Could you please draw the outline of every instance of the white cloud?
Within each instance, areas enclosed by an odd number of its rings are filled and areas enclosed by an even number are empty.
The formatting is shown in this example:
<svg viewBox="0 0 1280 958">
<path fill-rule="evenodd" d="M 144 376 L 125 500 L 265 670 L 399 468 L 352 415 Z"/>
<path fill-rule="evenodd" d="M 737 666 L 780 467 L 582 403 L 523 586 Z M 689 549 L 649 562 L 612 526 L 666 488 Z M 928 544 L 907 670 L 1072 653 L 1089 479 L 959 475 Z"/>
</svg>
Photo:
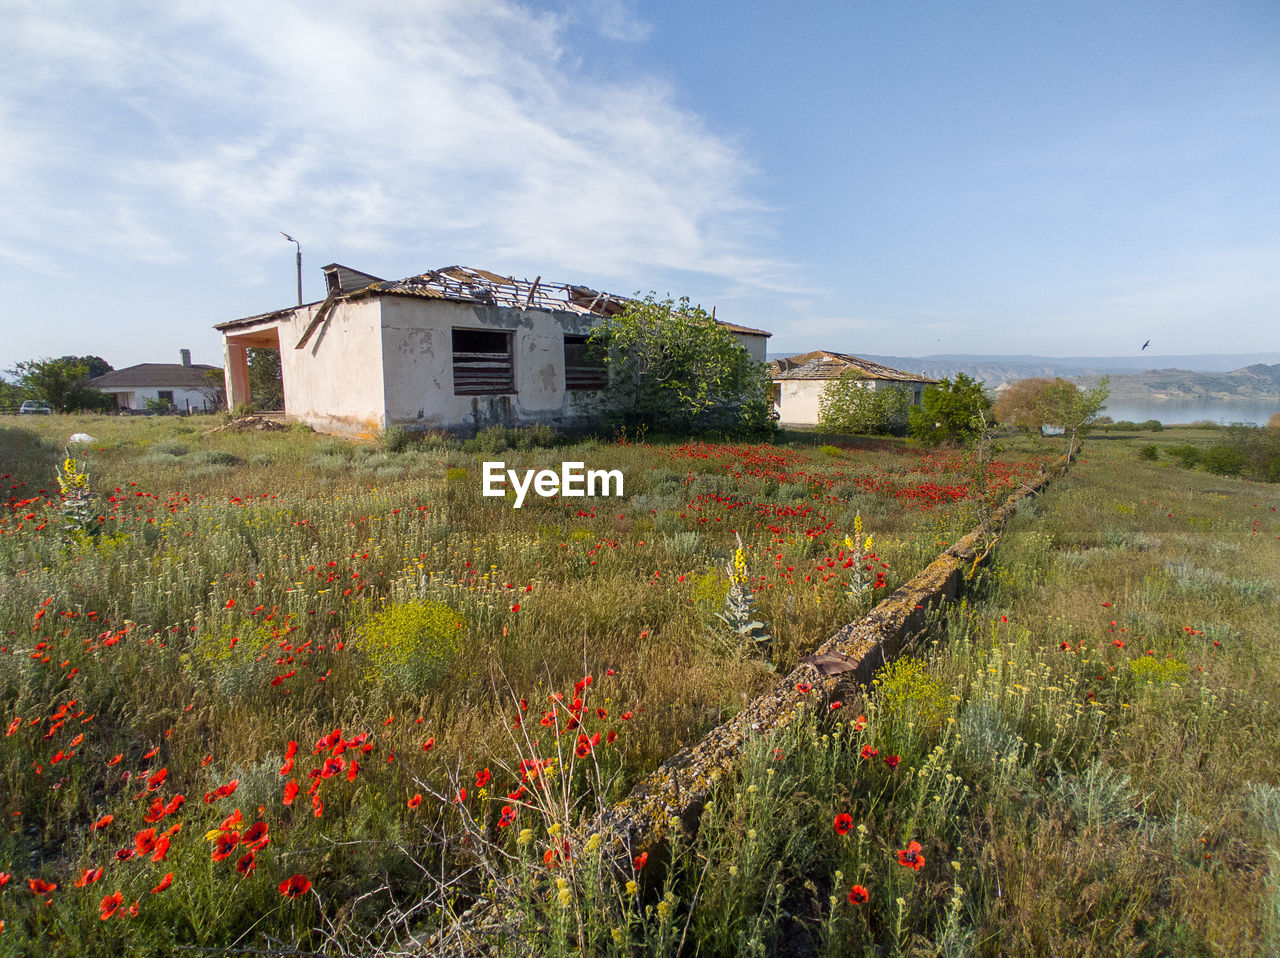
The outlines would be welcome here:
<svg viewBox="0 0 1280 958">
<path fill-rule="evenodd" d="M 513 263 L 545 264 L 570 279 L 586 274 L 626 281 L 665 269 L 701 272 L 749 286 L 769 286 L 782 269 L 750 246 L 767 212 L 751 198 L 751 168 L 736 147 L 675 104 L 671 90 L 645 78 L 590 82 L 573 66 L 591 53 L 565 48 L 568 17 L 537 13 L 505 0 L 439 0 L 426 5 L 374 3 L 336 7 L 226 0 L 218 3 L 138 6 L 126 19 L 96 8 L 39 4 L 15 11 L 11 74 L 4 82 L 10 117 L 51 146 L 51 156 L 37 169 L 0 158 L 0 188 L 20 226 L 0 227 L 0 246 L 49 246 L 128 260 L 165 262 L 192 255 L 221 255 L 252 272 L 283 229 L 302 239 L 305 250 L 365 250 L 414 262 L 414 270 L 438 266 L 451 256 L 505 271 Z M 634 41 L 647 31 L 624 2 L 596 7 L 595 25 L 603 34 Z"/>
</svg>

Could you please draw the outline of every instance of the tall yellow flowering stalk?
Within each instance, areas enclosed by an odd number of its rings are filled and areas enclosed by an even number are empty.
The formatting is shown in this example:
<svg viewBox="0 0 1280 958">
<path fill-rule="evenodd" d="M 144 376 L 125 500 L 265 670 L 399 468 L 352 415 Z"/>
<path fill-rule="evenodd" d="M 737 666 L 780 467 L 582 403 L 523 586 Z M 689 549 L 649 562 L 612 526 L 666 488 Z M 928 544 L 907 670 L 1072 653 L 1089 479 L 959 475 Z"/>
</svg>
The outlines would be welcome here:
<svg viewBox="0 0 1280 958">
<path fill-rule="evenodd" d="M 78 461 L 67 451 L 66 457 L 57 467 L 56 478 L 62 498 L 60 511 L 66 521 L 64 527 L 67 532 L 94 535 L 98 534 L 100 527 L 92 502 L 87 462 Z"/>
<path fill-rule="evenodd" d="M 875 577 L 867 567 L 870 564 L 874 548 L 874 536 L 869 534 L 863 539 L 864 524 L 859 511 L 855 514 L 854 527 L 854 535 L 845 537 L 844 544 L 847 555 L 854 560 L 851 570 L 852 574 L 847 589 L 848 593 L 855 597 L 860 597 L 872 586 Z"/>
<path fill-rule="evenodd" d="M 764 655 L 771 637 L 763 623 L 755 619 L 753 610 L 754 598 L 749 582 L 745 551 L 740 538 L 736 534 L 737 548 L 732 560 L 726 563 L 725 569 L 730 585 L 725 597 L 724 611 L 715 613 L 727 628 L 727 635 L 717 635 L 721 645 L 726 647 L 731 653 L 754 652 Z"/>
</svg>

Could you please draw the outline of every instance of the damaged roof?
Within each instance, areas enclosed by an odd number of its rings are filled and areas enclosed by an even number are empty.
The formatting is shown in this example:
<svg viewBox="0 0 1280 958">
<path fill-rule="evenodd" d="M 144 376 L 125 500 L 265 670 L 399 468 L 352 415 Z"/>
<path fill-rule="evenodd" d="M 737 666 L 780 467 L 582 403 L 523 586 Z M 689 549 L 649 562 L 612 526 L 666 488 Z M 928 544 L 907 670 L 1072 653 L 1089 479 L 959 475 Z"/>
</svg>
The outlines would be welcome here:
<svg viewBox="0 0 1280 958">
<path fill-rule="evenodd" d="M 607 316 L 618 315 L 626 310 L 630 298 L 602 292 L 580 285 L 544 282 L 540 276 L 531 281 L 500 275 L 490 271 L 455 265 L 395 281 L 381 280 L 371 275 L 335 263 L 325 267 L 331 295 L 337 300 L 353 300 L 382 295 L 396 295 L 519 309 L 535 309 Z M 217 325 L 216 329 L 222 330 L 271 319 L 299 307 L 289 307 Z M 718 324 L 733 332 L 768 337 L 770 332 L 717 320 Z"/>
<path fill-rule="evenodd" d="M 770 375 L 772 380 L 823 380 L 836 379 L 849 372 L 857 372 L 862 378 L 926 384 L 935 384 L 936 380 L 918 374 L 897 370 L 869 360 L 846 354 L 824 350 L 816 350 L 809 353 L 776 360 L 771 363 Z"/>
</svg>

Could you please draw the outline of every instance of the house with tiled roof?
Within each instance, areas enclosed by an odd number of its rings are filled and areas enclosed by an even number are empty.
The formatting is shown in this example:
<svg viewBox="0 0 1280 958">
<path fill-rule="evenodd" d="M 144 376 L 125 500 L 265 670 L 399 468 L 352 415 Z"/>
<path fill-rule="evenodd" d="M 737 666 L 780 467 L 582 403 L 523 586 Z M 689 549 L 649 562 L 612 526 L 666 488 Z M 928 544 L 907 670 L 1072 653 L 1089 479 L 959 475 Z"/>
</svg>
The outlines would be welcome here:
<svg viewBox="0 0 1280 958">
<path fill-rule="evenodd" d="M 336 263 L 324 267 L 327 295 L 323 301 L 280 309 L 215 326 L 223 335 L 228 407 L 251 400 L 246 350 L 253 347 L 279 350 L 286 417 L 327 432 L 371 437 L 394 425 L 470 432 L 492 424 L 513 425 L 541 423 L 563 428 L 597 416 L 601 391 L 608 382 L 604 363 L 587 348 L 587 336 L 602 318 L 624 312 L 630 300 L 579 285 L 522 280 L 484 270 L 454 266 L 391 282 Z M 756 361 L 764 362 L 768 331 L 721 322 Z"/>
<path fill-rule="evenodd" d="M 124 411 L 145 411 L 163 402 L 178 412 L 214 412 L 222 407 L 221 380 L 222 369 L 216 366 L 192 363 L 190 349 L 181 349 L 180 354 L 181 362 L 177 364 L 145 363 L 111 371 L 89 380 L 88 386 L 114 396 L 117 409 Z M 218 374 L 211 379 L 210 373 Z"/>
<path fill-rule="evenodd" d="M 894 369 L 876 362 L 847 354 L 826 350 L 817 350 L 804 354 L 778 359 L 770 363 L 770 377 L 774 385 L 774 399 L 781 424 L 817 425 L 821 396 L 828 383 L 846 376 L 854 377 L 860 387 L 871 390 L 898 389 L 906 392 L 912 405 L 921 405 L 924 387 L 936 384 L 936 380 L 917 374 Z"/>
</svg>

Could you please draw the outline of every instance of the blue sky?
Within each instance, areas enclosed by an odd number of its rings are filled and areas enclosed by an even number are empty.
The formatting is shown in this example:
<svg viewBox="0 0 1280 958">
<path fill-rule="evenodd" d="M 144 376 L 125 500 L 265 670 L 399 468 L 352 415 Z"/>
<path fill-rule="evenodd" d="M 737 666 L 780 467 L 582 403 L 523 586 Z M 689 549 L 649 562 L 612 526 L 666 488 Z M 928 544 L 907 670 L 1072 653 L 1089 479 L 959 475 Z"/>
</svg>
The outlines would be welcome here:
<svg viewBox="0 0 1280 958">
<path fill-rule="evenodd" d="M 287 305 L 295 298 L 294 249 L 278 230 L 302 241 L 306 299 L 321 298 L 321 266 L 334 261 L 393 279 L 456 263 L 612 291 L 687 295 L 725 319 L 772 330 L 772 353 L 821 347 L 867 354 L 994 353 L 1130 355 L 1150 338 L 1152 354 L 1280 350 L 1280 3 L 713 2 L 444 0 L 330 5 L 241 1 L 101 4 L 5 1 L 0 66 L 0 369 L 37 356 L 98 353 L 115 365 L 174 361 L 184 345 L 202 362 L 222 362 L 215 323 Z"/>
</svg>

